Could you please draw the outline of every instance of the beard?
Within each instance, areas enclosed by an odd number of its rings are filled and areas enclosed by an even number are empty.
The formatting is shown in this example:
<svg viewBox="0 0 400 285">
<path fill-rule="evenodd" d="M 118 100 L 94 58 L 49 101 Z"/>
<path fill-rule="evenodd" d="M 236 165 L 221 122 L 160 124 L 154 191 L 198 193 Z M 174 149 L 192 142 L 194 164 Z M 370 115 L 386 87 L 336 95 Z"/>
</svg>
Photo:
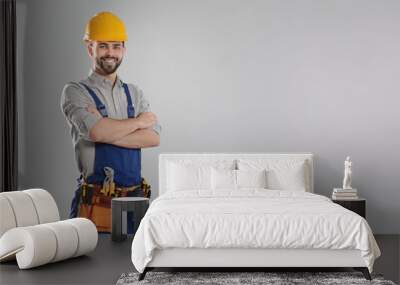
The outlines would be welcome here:
<svg viewBox="0 0 400 285">
<path fill-rule="evenodd" d="M 115 57 L 99 57 L 101 58 L 97 58 L 96 61 L 97 68 L 101 70 L 105 75 L 108 75 L 114 73 L 120 65 L 122 61 L 122 57 L 121 59 L 119 59 Z M 110 59 L 112 59 L 112 61 L 107 61 Z"/>
</svg>

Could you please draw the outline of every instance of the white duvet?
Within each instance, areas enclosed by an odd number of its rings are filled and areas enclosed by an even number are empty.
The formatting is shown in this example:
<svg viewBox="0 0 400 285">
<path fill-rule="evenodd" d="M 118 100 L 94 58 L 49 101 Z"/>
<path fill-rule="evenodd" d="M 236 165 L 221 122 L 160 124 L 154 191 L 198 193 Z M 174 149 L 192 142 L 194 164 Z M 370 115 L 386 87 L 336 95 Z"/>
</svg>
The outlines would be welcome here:
<svg viewBox="0 0 400 285">
<path fill-rule="evenodd" d="M 305 192 L 256 189 L 242 189 L 234 191 L 183 191 L 167 193 L 154 200 L 142 221 L 134 238 L 132 246 L 132 261 L 136 269 L 141 273 L 151 260 L 155 249 L 174 248 L 264 248 L 339 249 L 359 249 L 371 273 L 374 261 L 380 255 L 380 251 L 373 236 L 372 232 L 366 220 L 354 213 L 339 206 L 326 197 Z"/>
</svg>

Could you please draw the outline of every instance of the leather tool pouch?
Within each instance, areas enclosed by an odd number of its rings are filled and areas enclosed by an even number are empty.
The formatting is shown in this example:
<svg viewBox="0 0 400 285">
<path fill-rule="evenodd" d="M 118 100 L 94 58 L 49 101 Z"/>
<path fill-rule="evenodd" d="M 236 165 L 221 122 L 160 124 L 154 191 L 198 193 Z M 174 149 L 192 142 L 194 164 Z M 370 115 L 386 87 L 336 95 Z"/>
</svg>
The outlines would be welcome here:
<svg viewBox="0 0 400 285">
<path fill-rule="evenodd" d="M 95 185 L 85 184 L 85 183 L 81 185 L 81 196 L 78 216 L 90 219 L 96 225 L 98 232 L 104 232 L 111 233 L 111 200 L 116 197 L 120 197 L 135 196 L 130 194 L 130 192 L 133 192 L 139 189 L 143 189 L 144 197 L 150 198 L 151 194 L 151 186 L 147 183 L 145 179 L 142 179 L 141 185 L 139 185 L 127 188 L 116 188 L 110 194 L 110 191 L 103 193 L 105 192 L 101 185 Z"/>
</svg>

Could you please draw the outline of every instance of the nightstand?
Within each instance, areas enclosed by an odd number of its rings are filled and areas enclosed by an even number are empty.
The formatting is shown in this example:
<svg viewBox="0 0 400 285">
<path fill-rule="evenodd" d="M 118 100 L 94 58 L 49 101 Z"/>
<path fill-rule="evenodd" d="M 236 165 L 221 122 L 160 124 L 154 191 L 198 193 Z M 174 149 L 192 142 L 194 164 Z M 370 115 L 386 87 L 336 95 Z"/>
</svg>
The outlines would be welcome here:
<svg viewBox="0 0 400 285">
<path fill-rule="evenodd" d="M 357 198 L 359 199 L 349 200 L 342 200 L 332 199 L 333 202 L 338 204 L 347 209 L 352 211 L 356 213 L 364 218 L 366 218 L 366 199 L 362 198 Z"/>
<path fill-rule="evenodd" d="M 111 237 L 112 241 L 123 241 L 127 239 L 127 235 L 122 232 L 122 218 L 123 212 L 127 212 L 129 211 L 133 212 L 134 220 L 134 234 L 136 231 L 149 206 L 149 199 L 141 197 L 121 197 L 117 198 L 113 198 L 111 203 L 112 209 L 112 226 Z"/>
</svg>

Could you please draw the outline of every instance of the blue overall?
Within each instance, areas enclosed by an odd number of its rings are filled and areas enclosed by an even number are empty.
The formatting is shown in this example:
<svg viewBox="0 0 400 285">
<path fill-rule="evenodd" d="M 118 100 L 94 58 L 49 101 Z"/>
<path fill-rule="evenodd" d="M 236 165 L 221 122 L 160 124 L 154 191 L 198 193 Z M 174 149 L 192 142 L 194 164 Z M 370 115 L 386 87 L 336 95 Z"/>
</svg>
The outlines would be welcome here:
<svg viewBox="0 0 400 285">
<path fill-rule="evenodd" d="M 104 143 L 95 143 L 95 157 L 93 174 L 86 178 L 86 183 L 91 184 L 97 184 L 102 185 L 106 177 L 104 170 L 105 167 L 111 167 L 114 171 L 114 182 L 119 187 L 128 187 L 141 184 L 141 148 L 133 149 L 126 148 Z M 78 188 L 76 191 L 71 205 L 70 218 L 77 217 L 81 192 L 82 176 L 78 180 Z M 100 100 L 93 90 L 85 84 L 81 82 L 95 102 L 97 109 L 103 117 L 108 117 L 107 111 L 105 106 Z M 127 110 L 128 118 L 134 118 L 135 111 L 129 89 L 127 84 L 123 83 L 123 86 L 127 100 Z M 128 196 L 144 196 L 144 191 L 140 188 L 128 193 Z M 131 217 L 128 212 L 128 221 Z M 128 223 L 128 231 L 129 233 L 129 225 L 132 223 Z"/>
</svg>

